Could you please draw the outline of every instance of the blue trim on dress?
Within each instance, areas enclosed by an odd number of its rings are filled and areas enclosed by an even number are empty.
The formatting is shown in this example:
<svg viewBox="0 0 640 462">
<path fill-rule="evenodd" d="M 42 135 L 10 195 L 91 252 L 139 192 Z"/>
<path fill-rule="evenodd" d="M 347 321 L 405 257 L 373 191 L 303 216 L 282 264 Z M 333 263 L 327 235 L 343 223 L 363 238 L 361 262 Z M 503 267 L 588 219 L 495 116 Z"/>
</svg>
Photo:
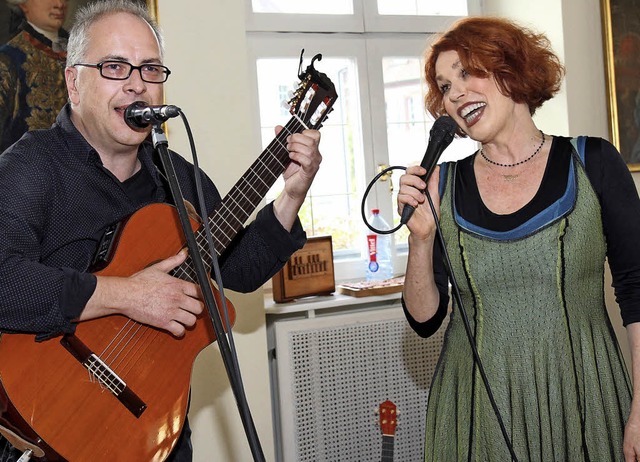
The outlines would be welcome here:
<svg viewBox="0 0 640 462">
<path fill-rule="evenodd" d="M 457 166 L 455 163 L 452 178 L 453 184 L 451 188 L 455 222 L 463 229 L 469 232 L 497 240 L 511 240 L 520 239 L 532 234 L 565 215 L 573 209 L 575 202 L 577 193 L 576 176 L 574 164 L 574 157 L 572 156 L 570 160 L 569 175 L 566 190 L 562 197 L 556 201 L 547 208 L 518 227 L 508 231 L 495 231 L 484 228 L 469 222 L 460 216 L 455 205 L 455 181 L 457 170 Z M 576 139 L 576 149 L 584 166 L 584 149 L 586 141 L 586 137 L 581 136 Z"/>
<path fill-rule="evenodd" d="M 581 161 L 584 166 L 585 164 L 585 157 L 586 145 L 587 137 L 585 136 L 579 136 L 571 139 L 571 142 L 575 149 L 578 153 Z"/>
</svg>

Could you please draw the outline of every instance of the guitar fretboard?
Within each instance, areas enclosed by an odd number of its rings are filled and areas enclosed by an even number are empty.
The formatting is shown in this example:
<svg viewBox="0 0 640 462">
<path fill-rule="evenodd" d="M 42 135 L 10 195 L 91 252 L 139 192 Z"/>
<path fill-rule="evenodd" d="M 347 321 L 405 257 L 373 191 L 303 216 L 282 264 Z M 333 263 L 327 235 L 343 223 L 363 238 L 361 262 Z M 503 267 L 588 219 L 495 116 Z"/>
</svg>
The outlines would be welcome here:
<svg viewBox="0 0 640 462">
<path fill-rule="evenodd" d="M 383 435 L 382 439 L 382 443 L 381 462 L 393 462 L 394 448 L 394 436 Z"/>
</svg>

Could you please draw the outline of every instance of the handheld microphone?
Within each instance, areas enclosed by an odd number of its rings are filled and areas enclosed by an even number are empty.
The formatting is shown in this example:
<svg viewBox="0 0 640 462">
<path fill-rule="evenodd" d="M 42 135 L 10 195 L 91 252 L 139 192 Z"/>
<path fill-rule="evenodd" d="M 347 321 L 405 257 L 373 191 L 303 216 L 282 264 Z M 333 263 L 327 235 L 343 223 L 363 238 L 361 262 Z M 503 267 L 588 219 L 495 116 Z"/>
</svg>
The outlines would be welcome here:
<svg viewBox="0 0 640 462">
<path fill-rule="evenodd" d="M 452 141 L 458 127 L 455 121 L 450 117 L 445 115 L 438 118 L 435 122 L 430 132 L 429 142 L 424 156 L 420 165 L 427 170 L 427 173 L 421 177 L 426 183 L 434 170 L 438 160 L 444 151 Z M 402 211 L 400 224 L 406 224 L 409 220 L 414 211 L 414 207 L 409 205 L 405 205 Z"/>
<path fill-rule="evenodd" d="M 133 103 L 126 108 L 124 117 L 125 121 L 131 128 L 136 129 L 146 128 L 151 124 L 155 124 L 164 122 L 170 118 L 177 117 L 180 113 L 180 108 L 172 105 L 161 105 L 153 106 L 141 101 L 138 101 Z"/>
</svg>

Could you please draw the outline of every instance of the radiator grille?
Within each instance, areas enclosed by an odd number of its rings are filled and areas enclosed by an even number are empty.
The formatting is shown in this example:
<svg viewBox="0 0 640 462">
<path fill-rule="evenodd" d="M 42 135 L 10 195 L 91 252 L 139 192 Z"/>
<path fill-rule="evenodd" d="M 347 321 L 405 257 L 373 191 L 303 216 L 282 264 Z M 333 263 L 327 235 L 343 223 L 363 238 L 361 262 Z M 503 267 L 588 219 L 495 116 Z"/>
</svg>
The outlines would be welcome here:
<svg viewBox="0 0 640 462">
<path fill-rule="evenodd" d="M 409 328 L 400 307 L 275 323 L 281 447 L 281 458 L 286 462 L 350 461 L 380 461 L 382 436 L 376 411 L 381 403 L 388 399 L 396 405 L 399 413 L 394 442 L 394 461 L 423 461 L 424 419 L 429 386 L 441 347 L 444 328 L 430 339 L 421 339 Z"/>
</svg>

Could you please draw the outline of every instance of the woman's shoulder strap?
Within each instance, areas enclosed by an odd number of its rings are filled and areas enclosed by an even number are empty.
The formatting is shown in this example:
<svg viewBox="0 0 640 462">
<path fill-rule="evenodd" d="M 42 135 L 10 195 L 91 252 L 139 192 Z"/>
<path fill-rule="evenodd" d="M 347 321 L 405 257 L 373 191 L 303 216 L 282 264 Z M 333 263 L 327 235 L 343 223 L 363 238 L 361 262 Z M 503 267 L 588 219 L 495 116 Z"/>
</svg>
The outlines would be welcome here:
<svg viewBox="0 0 640 462">
<path fill-rule="evenodd" d="M 441 199 L 446 189 L 448 174 L 447 176 L 449 170 L 451 166 L 451 162 L 443 162 L 440 164 L 439 185 L 439 194 Z"/>
<path fill-rule="evenodd" d="M 582 164 L 585 165 L 585 155 L 587 148 L 587 142 L 588 136 L 579 136 L 570 139 L 571 143 L 577 152 L 579 157 Z"/>
</svg>

